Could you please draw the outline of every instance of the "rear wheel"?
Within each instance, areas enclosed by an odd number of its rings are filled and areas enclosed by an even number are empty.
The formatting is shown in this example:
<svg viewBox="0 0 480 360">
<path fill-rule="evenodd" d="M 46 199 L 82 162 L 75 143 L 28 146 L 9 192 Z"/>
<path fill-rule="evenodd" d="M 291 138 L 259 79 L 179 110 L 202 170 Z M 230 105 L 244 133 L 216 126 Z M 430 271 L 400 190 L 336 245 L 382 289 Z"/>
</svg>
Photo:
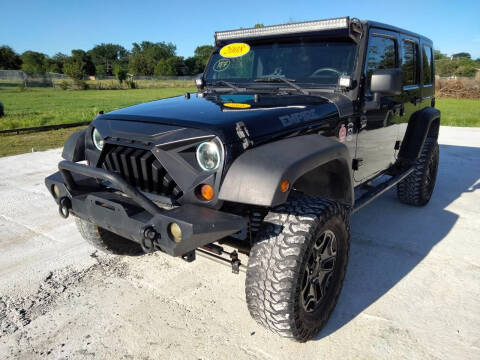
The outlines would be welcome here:
<svg viewBox="0 0 480 360">
<path fill-rule="evenodd" d="M 337 203 L 303 196 L 299 196 L 272 211 L 265 217 L 263 227 L 250 253 L 246 281 L 246 294 L 247 304 L 251 315 L 259 324 L 284 337 L 288 337 L 301 342 L 309 340 L 317 334 L 327 321 L 335 306 L 342 287 L 348 261 L 349 241 L 349 225 L 347 210 Z"/>
<path fill-rule="evenodd" d="M 423 206 L 428 203 L 432 195 L 435 186 L 438 168 L 439 156 L 439 148 L 437 140 L 434 138 L 426 138 L 422 151 L 414 166 L 414 171 L 405 179 L 397 185 L 397 195 L 400 201 L 407 204 L 419 206 Z"/>
<path fill-rule="evenodd" d="M 140 245 L 102 228 L 97 225 L 77 217 L 75 217 L 76 226 L 83 238 L 94 247 L 106 253 L 118 255 L 124 255 L 135 256 L 144 254 Z"/>
</svg>

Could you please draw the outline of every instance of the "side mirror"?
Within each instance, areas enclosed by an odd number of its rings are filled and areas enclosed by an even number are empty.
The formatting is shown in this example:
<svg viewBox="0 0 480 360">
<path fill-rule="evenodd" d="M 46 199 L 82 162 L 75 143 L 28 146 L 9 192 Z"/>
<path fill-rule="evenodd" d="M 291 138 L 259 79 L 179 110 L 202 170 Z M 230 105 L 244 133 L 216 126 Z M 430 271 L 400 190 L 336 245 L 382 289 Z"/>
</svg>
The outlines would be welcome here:
<svg viewBox="0 0 480 360">
<path fill-rule="evenodd" d="M 381 95 L 388 96 L 400 95 L 402 90 L 403 73 L 401 69 L 397 68 L 392 69 L 382 69 L 374 70 L 371 76 L 370 91 L 373 95 L 377 93 Z"/>
<path fill-rule="evenodd" d="M 370 91 L 373 95 L 373 100 L 365 102 L 363 109 L 364 112 L 372 110 L 378 110 L 381 106 L 381 96 L 391 96 L 400 95 L 402 91 L 403 74 L 402 70 L 398 68 L 393 69 L 379 69 L 372 72 L 370 84 Z"/>
</svg>

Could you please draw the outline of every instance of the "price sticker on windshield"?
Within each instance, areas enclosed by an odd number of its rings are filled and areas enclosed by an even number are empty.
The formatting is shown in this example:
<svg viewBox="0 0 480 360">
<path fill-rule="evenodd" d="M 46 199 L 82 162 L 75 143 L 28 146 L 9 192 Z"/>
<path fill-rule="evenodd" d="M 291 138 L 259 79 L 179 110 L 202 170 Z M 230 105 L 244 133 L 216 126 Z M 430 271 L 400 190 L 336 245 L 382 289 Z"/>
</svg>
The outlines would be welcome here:
<svg viewBox="0 0 480 360">
<path fill-rule="evenodd" d="M 244 43 L 231 43 L 221 48 L 219 53 L 222 57 L 227 58 L 235 58 L 240 57 L 245 55 L 250 51 L 250 47 L 248 44 Z"/>
</svg>

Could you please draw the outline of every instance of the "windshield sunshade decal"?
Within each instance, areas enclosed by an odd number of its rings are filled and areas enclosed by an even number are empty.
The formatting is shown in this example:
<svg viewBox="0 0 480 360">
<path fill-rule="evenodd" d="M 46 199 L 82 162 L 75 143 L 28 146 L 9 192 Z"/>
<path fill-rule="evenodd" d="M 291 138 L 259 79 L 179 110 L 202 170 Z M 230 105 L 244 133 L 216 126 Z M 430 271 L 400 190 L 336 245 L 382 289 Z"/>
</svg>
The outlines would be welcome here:
<svg viewBox="0 0 480 360">
<path fill-rule="evenodd" d="M 235 58 L 240 57 L 245 55 L 250 52 L 250 47 L 248 44 L 244 43 L 231 43 L 221 48 L 219 52 L 222 57 L 227 58 Z"/>
</svg>

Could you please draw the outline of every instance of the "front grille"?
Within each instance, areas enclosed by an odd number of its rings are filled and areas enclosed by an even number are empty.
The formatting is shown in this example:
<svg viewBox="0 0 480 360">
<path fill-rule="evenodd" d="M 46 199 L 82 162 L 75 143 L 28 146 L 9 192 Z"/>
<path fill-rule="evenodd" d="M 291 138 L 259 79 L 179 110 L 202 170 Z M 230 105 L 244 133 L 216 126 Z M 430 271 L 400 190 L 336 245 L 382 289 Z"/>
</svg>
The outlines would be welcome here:
<svg viewBox="0 0 480 360">
<path fill-rule="evenodd" d="M 135 186 L 143 191 L 177 199 L 182 195 L 182 191 L 150 150 L 140 149 L 115 145 L 107 145 L 104 150 L 103 163 L 101 163 L 101 167 L 107 170 L 118 174 L 130 184 Z"/>
</svg>

